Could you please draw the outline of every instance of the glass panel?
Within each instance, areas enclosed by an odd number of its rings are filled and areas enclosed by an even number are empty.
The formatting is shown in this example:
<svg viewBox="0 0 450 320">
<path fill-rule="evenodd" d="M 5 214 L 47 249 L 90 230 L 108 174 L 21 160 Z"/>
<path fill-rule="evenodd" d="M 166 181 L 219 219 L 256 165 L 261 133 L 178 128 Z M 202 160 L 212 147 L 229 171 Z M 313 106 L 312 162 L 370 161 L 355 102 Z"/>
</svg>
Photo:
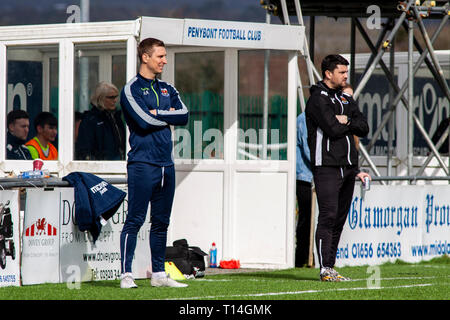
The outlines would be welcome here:
<svg viewBox="0 0 450 320">
<path fill-rule="evenodd" d="M 112 57 L 112 83 L 118 88 L 123 86 L 126 82 L 126 55 L 116 55 Z"/>
<path fill-rule="evenodd" d="M 7 147 L 6 158 L 19 160 L 35 158 L 41 158 L 45 160 L 58 160 L 58 136 L 58 45 L 48 45 L 16 46 L 7 48 L 7 127 Z M 21 146 L 27 144 L 26 148 Z"/>
<path fill-rule="evenodd" d="M 74 160 L 125 160 L 125 122 L 120 108 L 119 95 L 120 91 L 126 82 L 126 42 L 112 42 L 111 43 L 75 44 L 74 79 L 74 109 L 75 113 L 74 136 Z"/>
<path fill-rule="evenodd" d="M 269 75 L 268 105 L 266 130 L 264 130 L 264 72 L 265 50 L 250 50 L 248 51 L 239 51 L 239 83 L 238 87 L 239 93 L 238 111 L 239 131 L 237 158 L 248 160 L 264 159 L 279 160 L 287 160 L 287 71 L 288 56 L 285 51 L 270 50 L 268 67 Z M 264 137 L 267 132 L 267 139 Z"/>
<path fill-rule="evenodd" d="M 175 158 L 190 159 L 223 159 L 223 115 L 224 73 L 224 52 L 198 52 L 194 53 L 175 53 L 175 85 L 180 94 L 182 100 L 188 108 L 190 114 L 189 119 L 189 123 L 184 127 L 177 127 L 175 130 L 175 143 L 174 154 Z"/>
</svg>

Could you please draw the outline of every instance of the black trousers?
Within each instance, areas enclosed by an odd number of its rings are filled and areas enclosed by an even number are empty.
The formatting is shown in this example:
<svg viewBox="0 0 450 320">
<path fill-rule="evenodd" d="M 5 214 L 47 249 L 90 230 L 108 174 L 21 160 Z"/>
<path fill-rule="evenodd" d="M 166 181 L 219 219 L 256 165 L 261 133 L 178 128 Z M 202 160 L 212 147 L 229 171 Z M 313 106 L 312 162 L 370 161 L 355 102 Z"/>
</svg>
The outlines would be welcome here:
<svg viewBox="0 0 450 320">
<path fill-rule="evenodd" d="M 298 207 L 298 218 L 296 232 L 296 240 L 295 263 L 295 267 L 301 267 L 308 263 L 310 240 L 311 202 L 312 191 L 311 190 L 311 183 L 297 179 L 296 184 L 296 192 Z"/>
<path fill-rule="evenodd" d="M 338 167 L 329 167 L 323 166 L 313 168 L 313 174 L 319 209 L 318 221 L 315 238 L 320 267 L 333 267 L 335 263 L 337 249 L 342 231 L 351 205 L 355 183 L 355 179 L 357 172 L 356 166 Z"/>
</svg>

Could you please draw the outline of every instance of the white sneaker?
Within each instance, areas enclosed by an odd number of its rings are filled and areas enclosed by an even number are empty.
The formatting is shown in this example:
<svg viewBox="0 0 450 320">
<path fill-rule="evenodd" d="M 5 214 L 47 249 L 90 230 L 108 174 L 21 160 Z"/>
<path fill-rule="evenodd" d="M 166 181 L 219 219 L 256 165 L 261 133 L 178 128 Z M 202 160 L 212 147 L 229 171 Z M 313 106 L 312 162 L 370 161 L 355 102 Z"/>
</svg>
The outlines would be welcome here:
<svg viewBox="0 0 450 320">
<path fill-rule="evenodd" d="M 134 279 L 132 275 L 132 273 L 125 273 L 120 276 L 121 281 L 120 283 L 120 287 L 123 288 L 127 289 L 130 288 L 135 288 L 139 287 L 135 284 Z"/>
<path fill-rule="evenodd" d="M 177 287 L 179 288 L 184 287 L 188 287 L 188 285 L 183 283 L 180 283 L 172 279 L 168 276 L 163 276 L 165 277 L 157 277 L 159 278 L 152 277 L 151 280 L 151 285 L 154 287 Z"/>
</svg>

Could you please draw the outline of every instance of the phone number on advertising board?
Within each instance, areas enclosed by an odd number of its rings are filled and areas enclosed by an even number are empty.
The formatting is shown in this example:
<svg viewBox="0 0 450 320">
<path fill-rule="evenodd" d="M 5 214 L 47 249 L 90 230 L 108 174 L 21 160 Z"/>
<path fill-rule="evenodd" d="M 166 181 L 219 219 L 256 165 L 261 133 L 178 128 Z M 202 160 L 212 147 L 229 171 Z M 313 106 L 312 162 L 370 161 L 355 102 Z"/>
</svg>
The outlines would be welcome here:
<svg viewBox="0 0 450 320">
<path fill-rule="evenodd" d="M 401 257 L 401 246 L 400 242 L 395 243 L 387 242 L 383 242 L 376 245 L 376 255 L 378 258 L 391 257 Z M 352 247 L 351 253 L 353 258 L 372 258 L 374 254 L 374 247 L 372 243 L 354 243 Z"/>
<path fill-rule="evenodd" d="M 93 271 L 92 269 L 93 276 L 93 280 L 114 280 L 120 278 L 120 270 L 116 269 L 94 269 Z"/>
</svg>

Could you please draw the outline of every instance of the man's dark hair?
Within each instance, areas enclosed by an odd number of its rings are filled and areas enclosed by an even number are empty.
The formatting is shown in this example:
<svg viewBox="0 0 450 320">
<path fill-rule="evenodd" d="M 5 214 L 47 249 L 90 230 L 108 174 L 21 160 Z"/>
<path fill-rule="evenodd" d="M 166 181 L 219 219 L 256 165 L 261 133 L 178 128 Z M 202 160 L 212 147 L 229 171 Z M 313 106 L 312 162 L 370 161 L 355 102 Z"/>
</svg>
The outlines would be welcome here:
<svg viewBox="0 0 450 320">
<path fill-rule="evenodd" d="M 38 114 L 34 120 L 34 126 L 37 131 L 37 127 L 40 126 L 43 128 L 46 124 L 50 126 L 57 126 L 58 124 L 58 122 L 56 118 L 52 113 L 48 112 L 42 112 Z"/>
<path fill-rule="evenodd" d="M 17 109 L 9 112 L 7 116 L 7 128 L 11 124 L 18 119 L 23 119 L 21 118 L 29 119 L 29 116 L 27 112 L 23 110 L 19 109 Z"/>
<path fill-rule="evenodd" d="M 152 55 L 153 51 L 153 48 L 158 46 L 162 47 L 166 47 L 165 46 L 164 42 L 158 39 L 152 38 L 146 38 L 139 43 L 138 48 L 138 56 L 141 63 L 142 61 L 142 55 L 145 53 Z"/>
<path fill-rule="evenodd" d="M 345 65 L 345 66 L 349 65 L 349 63 L 345 58 L 340 55 L 332 54 L 334 55 L 329 55 L 325 57 L 322 61 L 321 65 L 322 73 L 322 77 L 325 78 L 325 71 L 329 70 L 327 71 L 333 72 L 337 67 L 337 65 Z"/>
</svg>

